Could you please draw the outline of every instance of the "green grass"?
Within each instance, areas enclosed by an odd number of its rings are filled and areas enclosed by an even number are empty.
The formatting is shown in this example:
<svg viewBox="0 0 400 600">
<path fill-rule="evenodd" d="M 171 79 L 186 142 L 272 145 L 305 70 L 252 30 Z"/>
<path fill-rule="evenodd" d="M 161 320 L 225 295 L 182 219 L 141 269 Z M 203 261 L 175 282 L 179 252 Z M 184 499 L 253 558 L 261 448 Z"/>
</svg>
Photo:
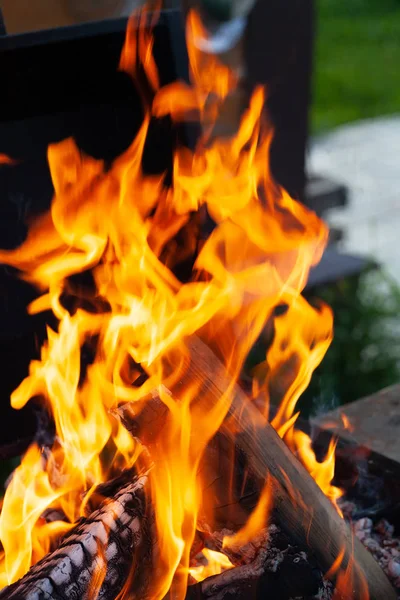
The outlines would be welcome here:
<svg viewBox="0 0 400 600">
<path fill-rule="evenodd" d="M 400 289 L 398 284 L 379 270 L 368 271 L 359 278 L 350 278 L 316 291 L 316 297 L 324 300 L 334 311 L 334 339 L 324 359 L 315 372 L 311 384 L 302 398 L 302 414 L 306 415 L 317 408 L 326 407 L 326 411 L 334 404 L 345 404 L 365 397 L 400 381 L 400 346 L 398 320 L 400 312 Z"/>
<path fill-rule="evenodd" d="M 317 33 L 313 107 L 312 112 L 312 128 L 314 133 L 328 130 L 341 124 L 355 120 L 400 112 L 400 0 L 317 0 Z"/>
</svg>

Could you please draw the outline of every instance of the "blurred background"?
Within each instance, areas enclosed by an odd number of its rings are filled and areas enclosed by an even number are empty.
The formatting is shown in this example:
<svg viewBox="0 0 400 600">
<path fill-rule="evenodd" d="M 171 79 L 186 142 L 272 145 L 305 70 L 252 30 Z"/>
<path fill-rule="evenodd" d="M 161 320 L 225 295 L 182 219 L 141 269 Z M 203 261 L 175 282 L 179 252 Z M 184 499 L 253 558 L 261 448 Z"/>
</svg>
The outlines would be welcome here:
<svg viewBox="0 0 400 600">
<path fill-rule="evenodd" d="M 398 242 L 400 234 L 400 1 L 393 0 L 317 0 L 313 88 L 311 108 L 311 123 L 307 162 L 308 172 L 324 176 L 346 187 L 346 202 L 339 206 L 332 206 L 324 215 L 330 226 L 338 232 L 337 247 L 343 252 L 364 257 L 369 262 L 354 277 L 339 279 L 335 284 L 320 290 L 320 294 L 335 310 L 335 339 L 322 366 L 318 369 L 308 394 L 308 402 L 324 411 L 327 407 L 352 401 L 400 381 L 399 361 L 400 357 L 400 255 Z"/>
</svg>

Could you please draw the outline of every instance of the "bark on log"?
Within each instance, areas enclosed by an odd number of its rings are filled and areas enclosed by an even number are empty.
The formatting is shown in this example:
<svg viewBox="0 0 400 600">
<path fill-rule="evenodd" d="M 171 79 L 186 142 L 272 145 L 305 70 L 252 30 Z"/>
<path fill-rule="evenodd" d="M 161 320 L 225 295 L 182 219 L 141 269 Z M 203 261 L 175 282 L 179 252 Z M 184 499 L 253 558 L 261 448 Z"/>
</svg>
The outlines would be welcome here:
<svg viewBox="0 0 400 600">
<path fill-rule="evenodd" d="M 240 388 L 235 386 L 231 395 L 233 399 L 229 412 L 229 418 L 222 432 L 242 448 L 255 475 L 262 484 L 268 472 L 273 478 L 275 509 L 280 525 L 301 545 L 312 549 L 321 568 L 328 570 L 345 548 L 344 566 L 353 552 L 355 563 L 353 585 L 345 599 L 349 600 L 365 598 L 363 582 L 367 582 L 370 600 L 395 599 L 396 595 L 380 567 L 358 540 L 353 538 L 348 527 L 306 471 Z M 63 540 L 59 548 L 34 566 L 24 578 L 0 592 L 0 600 L 66 600 L 70 598 L 89 600 L 93 597 L 93 582 L 100 578 L 97 600 L 110 600 L 117 596 L 135 565 L 135 556 L 140 555 L 140 568 L 134 571 L 133 582 L 137 598 L 143 599 L 144 572 L 143 561 L 151 561 L 151 541 L 150 526 L 146 521 L 145 476 L 122 487 L 112 500 L 108 501 L 88 518 L 81 521 Z M 172 392 L 177 399 L 187 385 L 199 384 L 198 394 L 203 404 L 212 407 L 230 385 L 229 375 L 214 353 L 200 340 L 192 339 L 185 374 Z M 241 432 L 236 438 L 233 429 Z M 293 491 L 298 499 L 293 501 Z"/>
<path fill-rule="evenodd" d="M 145 585 L 145 563 L 151 564 L 151 552 L 150 525 L 146 508 L 145 488 L 147 481 L 147 476 L 133 478 L 129 483 L 120 488 L 113 499 L 108 499 L 88 518 L 83 519 L 64 537 L 59 547 L 40 561 L 21 579 L 0 592 L 0 600 L 93 600 L 112 600 L 117 597 L 127 582 L 136 561 L 140 559 L 140 568 L 133 573 L 132 586 L 136 593 L 130 597 L 144 599 L 143 589 Z"/>
<path fill-rule="evenodd" d="M 378 564 L 370 554 L 352 534 L 347 524 L 338 514 L 330 501 L 323 493 L 306 470 L 287 447 L 272 427 L 251 402 L 239 386 L 235 386 L 232 396 L 232 402 L 229 412 L 229 416 L 239 433 L 236 442 L 246 454 L 250 465 L 255 475 L 263 481 L 267 473 L 271 474 L 274 485 L 273 493 L 275 510 L 279 518 L 280 525 L 301 544 L 311 548 L 322 568 L 328 572 L 344 548 L 345 551 L 343 566 L 354 556 L 353 589 L 348 599 L 363 598 L 365 581 L 368 587 L 370 600 L 379 600 L 383 598 L 395 599 L 396 595 L 388 580 Z M 189 344 L 191 357 L 183 379 L 179 384 L 182 389 L 189 383 L 197 382 L 201 384 L 200 393 L 206 394 L 211 406 L 230 385 L 229 376 L 224 367 L 207 345 L 198 339 L 192 339 Z M 225 435 L 231 437 L 235 435 L 228 425 L 224 430 Z M 293 491 L 297 498 L 293 501 Z M 174 393 L 179 394 L 178 388 Z"/>
<path fill-rule="evenodd" d="M 353 583 L 346 599 L 365 598 L 365 583 L 367 586 L 370 600 L 395 599 L 396 595 L 386 576 L 372 556 L 352 534 L 349 528 L 303 466 L 296 458 L 240 387 L 236 385 L 231 392 L 232 401 L 226 422 L 222 429 L 222 433 L 237 444 L 246 455 L 248 464 L 261 485 L 268 474 L 272 476 L 273 486 L 274 509 L 280 524 L 296 541 L 299 545 L 308 547 L 315 553 L 318 563 L 325 572 L 329 571 L 343 551 L 342 569 L 346 567 L 350 559 L 354 556 L 354 566 L 352 572 Z M 212 408 L 231 385 L 229 374 L 211 349 L 198 338 L 192 338 L 188 343 L 190 354 L 186 359 L 186 369 L 183 377 L 171 392 L 176 399 L 189 386 L 198 385 L 197 397 L 201 399 L 202 405 Z M 141 439 L 140 428 L 151 438 L 158 433 L 160 423 L 153 408 L 152 414 L 153 426 L 148 430 L 148 416 L 139 416 L 136 425 L 136 435 Z M 328 576 L 335 583 L 337 573 L 333 572 Z"/>
</svg>

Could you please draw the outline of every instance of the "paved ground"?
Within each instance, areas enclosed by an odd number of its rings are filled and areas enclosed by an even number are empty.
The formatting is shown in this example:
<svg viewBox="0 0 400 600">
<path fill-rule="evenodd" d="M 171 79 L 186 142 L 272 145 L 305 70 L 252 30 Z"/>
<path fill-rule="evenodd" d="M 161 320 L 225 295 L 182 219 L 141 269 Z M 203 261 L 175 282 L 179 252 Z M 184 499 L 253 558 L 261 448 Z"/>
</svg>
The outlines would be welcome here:
<svg viewBox="0 0 400 600">
<path fill-rule="evenodd" d="M 314 141 L 310 150 L 309 161 L 309 171 L 328 176 L 347 185 L 350 192 L 349 207 L 331 210 L 327 218 L 330 224 L 342 227 L 345 232 L 345 239 L 342 243 L 344 249 L 358 254 L 369 255 L 381 263 L 392 276 L 400 283 L 400 115 L 397 116 L 364 121 L 341 127 L 329 134 Z"/>
</svg>

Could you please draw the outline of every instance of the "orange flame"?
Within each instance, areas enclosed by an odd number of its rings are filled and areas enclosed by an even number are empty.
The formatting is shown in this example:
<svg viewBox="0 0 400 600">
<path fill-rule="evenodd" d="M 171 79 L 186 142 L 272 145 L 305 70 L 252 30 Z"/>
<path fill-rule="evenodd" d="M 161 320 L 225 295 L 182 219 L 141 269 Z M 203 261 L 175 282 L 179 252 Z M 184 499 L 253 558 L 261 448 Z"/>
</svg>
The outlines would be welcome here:
<svg viewBox="0 0 400 600">
<path fill-rule="evenodd" d="M 47 508 L 57 502 L 62 494 L 62 490 L 55 490 L 51 484 L 48 473 L 43 469 L 43 457 L 38 447 L 33 445 L 26 453 L 21 464 L 15 471 L 6 493 L 3 504 L 0 522 L 0 535 L 5 553 L 3 570 L 1 574 L 0 585 L 4 586 L 22 577 L 30 567 L 33 554 L 38 561 L 49 549 L 49 538 L 43 539 L 40 517 Z"/>
<path fill-rule="evenodd" d="M 287 303 L 284 314 L 274 319 L 275 336 L 265 362 L 256 369 L 257 375 L 265 380 L 262 388 L 258 390 L 259 395 L 264 394 L 267 413 L 270 403 L 270 395 L 274 395 L 274 401 L 280 400 L 278 411 L 272 421 L 273 426 L 295 454 L 298 456 L 324 493 L 331 499 L 340 515 L 341 512 L 337 505 L 337 499 L 343 495 L 342 491 L 331 483 L 334 476 L 336 442 L 332 441 L 326 456 L 322 462 L 317 461 L 309 436 L 302 432 L 295 430 L 295 424 L 299 414 L 296 410 L 299 399 L 309 384 L 313 372 L 323 358 L 331 342 L 333 322 L 330 309 L 325 304 L 316 309 L 309 305 L 303 297 L 297 296 Z"/>
<path fill-rule="evenodd" d="M 222 355 L 234 386 L 247 354 L 267 323 L 273 321 L 276 336 L 262 368 L 266 374 L 264 397 L 269 400 L 273 387 L 283 403 L 272 423 L 333 501 L 337 496 L 332 487 L 334 444 L 321 466 L 313 458 L 309 440 L 294 430 L 296 404 L 331 341 L 332 317 L 328 308 L 313 309 L 301 296 L 311 267 L 320 260 L 329 235 L 326 227 L 315 214 L 293 199 L 271 179 L 268 158 L 273 132 L 263 124 L 264 89 L 255 90 L 235 138 L 210 140 L 210 130 L 237 78 L 226 66 L 195 48 L 194 37 L 206 34 L 197 14 L 189 14 L 187 35 L 193 87 L 176 84 L 161 89 L 153 55 L 148 13 L 143 12 L 130 20 L 119 67 L 139 81 L 144 73 L 146 81 L 141 90 L 145 113 L 141 129 L 129 148 L 106 171 L 103 162 L 83 155 L 71 139 L 48 147 L 48 160 L 55 192 L 50 213 L 37 220 L 20 249 L 0 253 L 0 261 L 17 267 L 43 294 L 28 308 L 32 314 L 50 309 L 59 322 L 56 332 L 50 329 L 39 360 L 31 362 L 29 374 L 10 398 L 14 408 L 21 409 L 32 397 L 41 397 L 54 418 L 57 434 L 54 446 L 44 454 L 35 445 L 28 451 L 7 490 L 0 519 L 0 537 L 5 551 L 0 571 L 3 585 L 19 579 L 49 548 L 53 536 L 76 521 L 83 512 L 86 493 L 115 472 L 134 465 L 143 450 L 114 419 L 115 409 L 120 403 L 140 401 L 156 389 L 168 410 L 164 425 L 151 452 L 150 491 L 155 512 L 159 567 L 152 576 L 151 599 L 161 600 L 171 589 L 178 600 L 185 597 L 188 574 L 200 578 L 233 566 L 224 555 L 203 550 L 209 564 L 200 572 L 189 569 L 190 555 L 205 495 L 198 472 L 206 447 L 218 431 L 229 410 L 231 389 L 227 389 L 212 409 L 194 381 L 174 397 L 165 391 L 181 380 L 187 357 L 187 339 L 198 332 Z M 175 150 L 172 187 L 167 187 L 165 175 L 149 176 L 142 171 L 142 156 L 151 119 L 168 113 L 178 120 L 195 112 L 206 127 L 195 151 L 182 147 Z M 245 544 L 266 524 L 272 501 L 268 481 L 259 504 L 243 529 L 224 544 Z M 206 210 L 215 223 L 215 230 L 201 248 L 193 230 L 193 214 Z M 48 528 L 48 543 L 43 543 L 42 513 L 49 507 L 58 507 L 69 521 Z M 191 281 L 184 283 L 177 278 L 175 266 L 199 249 Z M 82 364 L 82 348 L 90 346 L 95 359 L 88 365 Z M 93 582 L 96 592 L 101 588 L 104 567 Z M 78 287 L 73 279 L 77 274 L 91 275 Z M 275 307 L 286 304 L 286 314 L 275 318 Z M 175 238 L 179 232 L 187 243 L 180 249 Z"/>
<path fill-rule="evenodd" d="M 229 548 L 236 549 L 244 546 L 251 541 L 256 538 L 259 533 L 267 524 L 273 500 L 272 495 L 272 491 L 269 480 L 267 477 L 267 481 L 261 495 L 258 503 L 255 509 L 251 514 L 244 527 L 234 535 L 224 538 L 223 543 L 223 548 Z"/>
<path fill-rule="evenodd" d="M 5 154 L 1 153 L 0 154 L 0 165 L 13 165 L 17 163 L 18 162 L 14 159 Z"/>
<path fill-rule="evenodd" d="M 369 600 L 370 597 L 367 583 L 364 577 L 358 573 L 356 578 L 355 576 L 357 567 L 351 559 L 348 562 L 344 567 L 341 563 L 343 559 L 344 553 L 340 553 L 330 571 L 332 573 L 337 573 L 335 589 L 333 595 L 333 600 L 341 600 L 344 598 L 351 598 L 356 597 L 362 600 Z M 355 579 L 358 583 L 359 587 L 356 592 L 354 587 Z"/>
<path fill-rule="evenodd" d="M 219 552 L 205 548 L 202 552 L 207 562 L 207 565 L 201 565 L 197 567 L 193 567 L 188 570 L 190 574 L 198 583 L 208 578 L 219 574 L 227 570 L 234 568 L 234 566 L 227 556 Z"/>
<path fill-rule="evenodd" d="M 333 600 L 340 600 L 356 597 L 361 599 L 359 600 L 369 600 L 370 597 L 367 583 L 364 576 L 363 577 L 359 571 L 356 578 L 355 575 L 358 569 L 351 557 L 346 564 L 345 557 L 346 553 L 344 548 L 342 548 L 329 570 L 325 575 L 325 578 L 329 579 L 336 575 L 336 583 L 333 595 Z M 355 581 L 357 581 L 358 588 L 356 592 L 354 588 Z"/>
<path fill-rule="evenodd" d="M 120 58 L 120 70 L 132 76 L 136 82 L 139 76 L 138 67 L 141 66 L 154 92 L 159 89 L 159 81 L 157 67 L 153 55 L 153 44 L 154 42 L 151 30 L 150 25 L 155 23 L 157 19 L 161 2 L 155 2 L 154 9 L 150 14 L 145 6 L 142 10 L 133 13 L 128 22 L 125 41 Z"/>
<path fill-rule="evenodd" d="M 347 416 L 347 415 L 342 412 L 341 413 L 340 415 L 344 429 L 351 433 L 352 432 L 354 431 L 354 427 L 353 425 Z"/>
<path fill-rule="evenodd" d="M 93 575 L 92 576 L 89 587 L 88 596 L 90 599 L 97 600 L 101 590 L 106 574 L 106 569 L 107 565 L 104 546 L 100 540 L 96 540 L 98 550 L 96 563 Z"/>
<path fill-rule="evenodd" d="M 328 451 L 325 458 L 322 462 L 318 462 L 315 455 L 310 438 L 304 433 L 300 431 L 295 431 L 293 435 L 293 441 L 303 463 L 318 485 L 335 506 L 340 515 L 344 516 L 337 504 L 337 500 L 343 495 L 343 491 L 331 483 L 334 477 L 335 457 L 336 442 L 331 440 Z"/>
</svg>

